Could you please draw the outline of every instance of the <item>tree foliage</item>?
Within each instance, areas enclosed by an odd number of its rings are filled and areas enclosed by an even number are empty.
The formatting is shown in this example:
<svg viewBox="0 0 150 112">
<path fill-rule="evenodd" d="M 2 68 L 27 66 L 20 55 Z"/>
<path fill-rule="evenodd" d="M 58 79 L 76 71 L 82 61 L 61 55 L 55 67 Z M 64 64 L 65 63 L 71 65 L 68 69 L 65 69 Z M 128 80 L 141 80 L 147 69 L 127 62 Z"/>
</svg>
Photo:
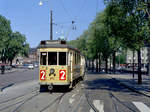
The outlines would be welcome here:
<svg viewBox="0 0 150 112">
<path fill-rule="evenodd" d="M 138 51 L 138 55 L 139 61 L 138 59 L 139 67 L 139 72 L 141 69 L 140 70 L 141 63 L 140 56 L 140 48 L 144 46 L 145 42 L 150 42 L 150 1 L 148 0 L 104 0 L 106 6 L 105 10 L 97 14 L 96 18 L 94 20 L 90 25 L 87 31 L 86 35 L 84 34 L 78 38 L 79 39 L 73 41 L 80 50 L 85 48 L 87 49 L 85 54 L 88 54 L 87 57 L 91 59 L 95 59 L 97 58 L 99 54 L 107 61 L 107 60 L 112 54 L 114 58 L 115 57 L 115 53 L 116 51 L 117 53 L 120 48 L 126 49 L 130 49 L 136 51 Z M 113 62 L 114 62 L 118 59 L 113 58 Z M 121 56 L 124 61 L 124 54 Z M 115 68 L 115 63 L 113 63 L 113 67 Z M 84 40 L 83 42 L 80 40 Z"/>
<path fill-rule="evenodd" d="M 29 45 L 26 41 L 26 39 L 25 35 L 23 35 L 19 32 L 12 32 L 10 24 L 10 21 L 8 20 L 4 17 L 0 15 L 0 60 L 3 62 L 10 61 L 11 63 L 13 59 L 19 54 L 24 55 L 22 56 L 27 56 L 28 54 L 29 49 Z"/>
</svg>

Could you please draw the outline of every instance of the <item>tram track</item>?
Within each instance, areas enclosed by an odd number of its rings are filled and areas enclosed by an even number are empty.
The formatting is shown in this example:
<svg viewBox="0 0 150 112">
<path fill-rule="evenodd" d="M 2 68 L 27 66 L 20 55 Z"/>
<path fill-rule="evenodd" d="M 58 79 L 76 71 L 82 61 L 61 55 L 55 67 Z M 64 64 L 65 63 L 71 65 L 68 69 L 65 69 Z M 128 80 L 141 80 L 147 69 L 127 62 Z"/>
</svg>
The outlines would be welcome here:
<svg viewBox="0 0 150 112">
<path fill-rule="evenodd" d="M 112 92 L 109 92 L 109 94 L 111 98 L 113 101 L 115 112 L 119 112 L 118 108 L 115 102 L 116 101 L 122 105 L 127 108 L 131 111 L 134 112 L 138 112 L 136 111 L 124 103 L 120 100 L 119 99 L 119 98 L 115 96 Z"/>
<path fill-rule="evenodd" d="M 89 98 L 89 93 L 87 92 L 86 91 L 85 95 L 88 105 L 91 107 L 94 112 L 99 112 L 92 103 L 91 101 L 93 100 L 89 99 L 90 97 Z"/>
<path fill-rule="evenodd" d="M 10 98 L 6 100 L 0 102 L 0 111 L 2 111 L 6 112 L 4 111 L 8 112 L 6 111 L 13 112 L 17 112 L 21 110 L 23 106 L 24 109 L 26 103 L 29 104 L 27 103 L 31 100 L 32 103 L 32 99 L 39 95 L 40 94 L 42 95 L 36 98 L 38 98 L 42 96 L 43 96 L 42 93 L 39 92 L 39 88 L 38 88 L 34 90 L 24 94 L 20 95 L 16 97 Z M 55 99 L 53 99 L 51 95 L 50 100 L 52 102 L 46 102 L 50 104 L 44 105 L 44 106 L 39 108 L 39 112 L 43 112 L 48 109 L 52 107 L 53 105 L 56 106 L 52 109 L 56 110 L 53 112 L 57 112 L 59 108 L 58 108 L 64 95 L 68 93 L 68 92 L 65 91 L 64 93 L 61 93 L 57 95 Z M 80 85 L 80 82 L 78 82 L 73 88 L 71 91 L 73 94 L 75 90 L 78 85 Z"/>
<path fill-rule="evenodd" d="M 117 102 L 132 112 L 136 112 L 137 111 L 133 109 L 128 105 L 121 101 L 119 97 L 118 97 L 113 93 L 111 88 L 109 88 L 109 89 L 108 93 L 113 102 L 114 112 L 119 112 L 119 110 L 117 109 L 119 109 L 117 104 L 115 103 Z M 90 106 L 90 109 L 91 107 L 94 112 L 99 112 L 93 104 L 92 102 L 92 98 L 91 100 L 90 97 L 89 93 L 90 95 L 89 91 L 84 90 L 85 92 L 85 97 L 89 106 Z M 109 82 L 110 84 L 110 81 L 109 79 L 108 81 L 106 81 L 107 82 L 106 85 L 106 86 L 111 87 L 109 86 L 111 85 L 107 83 Z M 117 83 L 113 80 L 111 80 L 111 83 L 119 85 L 117 84 L 119 83 Z M 129 91 L 131 91 L 130 88 Z"/>
<path fill-rule="evenodd" d="M 18 112 L 20 108 L 24 106 L 24 104 L 31 100 L 37 96 L 43 93 L 37 92 L 39 93 L 37 93 L 36 93 L 30 97 L 18 102 L 13 104 L 12 106 L 17 105 L 15 104 L 19 104 L 16 108 L 12 109 L 14 110 L 10 112 Z M 61 93 L 61 95 L 57 96 L 54 100 L 47 105 L 41 109 L 40 108 L 39 112 L 43 112 L 47 109 L 54 105 L 55 103 L 56 107 L 57 110 L 57 106 L 58 107 L 61 100 L 66 93 Z M 50 100 L 51 100 L 51 99 L 50 98 Z M 10 104 L 10 106 L 11 106 L 11 105 Z"/>
<path fill-rule="evenodd" d="M 0 105 L 4 103 L 6 103 L 10 101 L 16 100 L 16 99 L 27 95 L 38 90 L 40 90 L 38 89 L 40 88 L 36 89 L 32 91 L 18 96 L 13 98 L 8 99 L 4 101 L 2 101 L 1 100 Z"/>
<path fill-rule="evenodd" d="M 21 95 L 17 97 L 15 97 L 11 99 L 6 100 L 2 102 L 0 102 L 0 111 L 3 111 L 11 108 L 17 105 L 19 105 L 19 106 L 23 104 L 25 102 L 26 102 L 36 96 L 39 95 L 39 91 L 38 93 L 37 90 L 34 90 L 34 91 Z M 14 110 L 19 107 L 17 106 Z M 11 111 L 14 112 L 16 111 Z"/>
<path fill-rule="evenodd" d="M 119 99 L 121 98 L 118 98 L 112 91 L 110 87 L 109 91 L 109 95 L 113 102 L 114 106 L 115 112 L 119 112 L 117 104 L 114 102 L 117 102 L 123 106 L 128 109 L 132 112 L 136 112 L 136 111 L 123 102 Z M 111 83 L 117 84 L 117 85 L 119 84 L 113 81 L 115 80 L 111 80 Z M 107 83 L 107 85 L 108 85 L 108 84 Z M 131 91 L 131 90 L 130 89 L 130 91 Z"/>
<path fill-rule="evenodd" d="M 56 108 L 56 112 L 57 112 L 57 108 L 58 110 L 57 106 L 58 107 L 61 100 L 66 93 L 62 93 L 61 95 L 56 98 L 50 103 L 39 111 L 40 112 L 42 112 L 51 107 L 52 105 L 57 104 Z"/>
<path fill-rule="evenodd" d="M 22 103 L 15 108 L 12 112 L 18 112 L 18 109 L 21 107 L 27 102 L 40 94 L 39 92 L 34 95 L 22 101 Z"/>
<path fill-rule="evenodd" d="M 66 91 L 65 93 L 63 93 L 56 98 L 50 103 L 39 111 L 39 112 L 43 112 L 54 105 L 55 104 L 56 105 L 55 110 L 54 112 L 58 112 L 59 106 L 62 99 L 67 93 Z M 76 87 L 81 83 L 79 82 L 74 85 L 76 86 L 73 86 L 73 88 L 71 92 L 73 93 L 74 92 Z"/>
<path fill-rule="evenodd" d="M 53 101 L 56 105 L 55 112 L 58 112 L 59 106 L 62 99 L 66 94 L 67 93 L 64 93 L 61 95 Z M 75 92 L 77 87 L 81 84 L 80 82 L 81 80 L 80 79 L 76 81 L 72 89 L 71 93 L 77 93 Z M 54 104 L 50 103 L 53 104 L 49 106 L 51 106 Z M 44 111 L 39 111 L 42 112 Z"/>
</svg>

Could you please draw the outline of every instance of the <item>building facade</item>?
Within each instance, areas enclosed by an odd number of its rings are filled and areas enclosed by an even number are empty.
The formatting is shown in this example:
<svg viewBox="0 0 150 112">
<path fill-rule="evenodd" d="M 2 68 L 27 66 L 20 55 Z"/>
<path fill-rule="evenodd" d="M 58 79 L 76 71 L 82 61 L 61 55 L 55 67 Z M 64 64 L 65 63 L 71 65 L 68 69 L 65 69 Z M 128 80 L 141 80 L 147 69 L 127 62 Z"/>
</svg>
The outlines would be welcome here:
<svg viewBox="0 0 150 112">
<path fill-rule="evenodd" d="M 126 60 L 126 64 L 129 66 L 132 66 L 133 64 L 133 60 L 135 64 L 136 67 L 138 63 L 138 58 L 137 51 L 135 51 L 127 50 Z M 149 47 L 142 47 L 141 50 L 141 59 L 142 67 L 148 66 L 149 62 Z M 134 61 L 133 59 L 134 57 Z"/>
</svg>

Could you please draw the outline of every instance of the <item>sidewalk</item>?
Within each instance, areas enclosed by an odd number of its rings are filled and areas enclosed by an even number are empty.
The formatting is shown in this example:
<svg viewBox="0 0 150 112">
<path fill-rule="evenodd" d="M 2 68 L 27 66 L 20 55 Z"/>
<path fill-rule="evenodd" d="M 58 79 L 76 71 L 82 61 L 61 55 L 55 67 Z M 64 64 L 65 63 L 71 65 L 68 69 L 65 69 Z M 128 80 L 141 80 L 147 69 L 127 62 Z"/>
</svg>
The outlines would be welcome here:
<svg viewBox="0 0 150 112">
<path fill-rule="evenodd" d="M 144 95 L 148 97 L 150 97 L 150 76 L 144 75 L 142 75 L 142 83 L 140 86 L 138 83 L 138 76 L 136 73 L 133 80 L 132 74 L 108 74 L 108 76 L 109 76 L 119 83 L 119 84 L 124 86 L 130 89 L 131 90 Z"/>
</svg>

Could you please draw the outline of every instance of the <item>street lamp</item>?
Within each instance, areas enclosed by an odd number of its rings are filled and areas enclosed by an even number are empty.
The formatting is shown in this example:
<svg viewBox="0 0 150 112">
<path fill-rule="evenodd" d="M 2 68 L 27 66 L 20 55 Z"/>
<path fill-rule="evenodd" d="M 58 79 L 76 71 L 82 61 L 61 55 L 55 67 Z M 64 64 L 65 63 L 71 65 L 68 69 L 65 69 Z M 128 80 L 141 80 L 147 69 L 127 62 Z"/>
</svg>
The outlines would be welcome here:
<svg viewBox="0 0 150 112">
<path fill-rule="evenodd" d="M 41 6 L 43 5 L 43 2 L 41 0 L 38 5 Z"/>
<path fill-rule="evenodd" d="M 52 19 L 53 21 L 52 16 L 52 9 L 50 12 L 50 40 L 53 40 L 53 24 Z M 37 4 L 40 6 L 44 5 L 43 4 L 43 2 L 41 1 Z"/>
</svg>

